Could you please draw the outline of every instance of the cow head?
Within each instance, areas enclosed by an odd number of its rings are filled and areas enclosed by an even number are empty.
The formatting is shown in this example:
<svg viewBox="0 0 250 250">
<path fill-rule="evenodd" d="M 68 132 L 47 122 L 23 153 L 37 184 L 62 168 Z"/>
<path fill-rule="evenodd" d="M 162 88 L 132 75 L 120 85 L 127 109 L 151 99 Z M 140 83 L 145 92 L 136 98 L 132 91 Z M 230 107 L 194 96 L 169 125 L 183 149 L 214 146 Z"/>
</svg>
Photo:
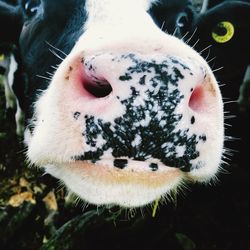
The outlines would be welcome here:
<svg viewBox="0 0 250 250">
<path fill-rule="evenodd" d="M 116 204 L 126 207 L 136 207 L 144 205 L 161 198 L 187 181 L 207 182 L 216 175 L 221 163 L 223 148 L 223 107 L 221 95 L 215 78 L 209 66 L 200 55 L 182 41 L 164 32 L 156 25 L 158 17 L 154 9 L 166 1 L 133 0 L 59 0 L 36 0 L 31 6 L 29 1 L 21 1 L 14 12 L 21 20 L 21 29 L 17 31 L 22 60 L 30 81 L 25 93 L 26 99 L 27 128 L 25 134 L 25 141 L 28 147 L 27 155 L 31 163 L 43 168 L 47 172 L 60 179 L 72 191 L 86 201 L 95 204 Z"/>
</svg>

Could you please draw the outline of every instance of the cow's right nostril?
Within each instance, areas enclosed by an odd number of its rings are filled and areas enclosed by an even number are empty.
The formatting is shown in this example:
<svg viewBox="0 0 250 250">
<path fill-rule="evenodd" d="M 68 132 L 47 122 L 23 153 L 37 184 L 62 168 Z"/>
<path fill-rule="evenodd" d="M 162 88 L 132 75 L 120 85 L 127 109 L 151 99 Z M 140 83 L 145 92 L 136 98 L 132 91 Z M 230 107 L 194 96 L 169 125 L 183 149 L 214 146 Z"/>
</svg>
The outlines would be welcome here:
<svg viewBox="0 0 250 250">
<path fill-rule="evenodd" d="M 96 79 L 92 79 L 88 78 L 90 79 L 84 79 L 83 82 L 83 86 L 85 90 L 93 96 L 97 98 L 101 98 L 107 96 L 112 92 L 112 88 L 109 82 L 108 81 L 103 79 L 104 80 Z"/>
<path fill-rule="evenodd" d="M 204 99 L 205 97 L 204 88 L 201 84 L 194 89 L 192 89 L 192 93 L 189 100 L 189 107 L 193 110 L 197 112 L 198 112 L 203 109 L 204 105 Z"/>
<path fill-rule="evenodd" d="M 202 83 L 198 85 L 193 89 L 190 90 L 192 90 L 191 97 L 190 95 L 188 106 L 189 104 L 189 108 L 196 112 L 201 113 L 206 112 L 210 112 L 213 108 L 216 102 L 217 98 L 217 96 L 215 88 L 211 81 L 209 79 L 205 79 Z"/>
</svg>

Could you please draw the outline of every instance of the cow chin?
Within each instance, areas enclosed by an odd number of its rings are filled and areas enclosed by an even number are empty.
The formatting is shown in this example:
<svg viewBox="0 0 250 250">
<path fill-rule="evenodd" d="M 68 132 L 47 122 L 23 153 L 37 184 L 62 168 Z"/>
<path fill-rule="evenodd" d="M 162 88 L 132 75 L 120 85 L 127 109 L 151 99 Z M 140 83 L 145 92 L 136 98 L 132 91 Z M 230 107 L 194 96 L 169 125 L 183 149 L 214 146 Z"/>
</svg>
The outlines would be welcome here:
<svg viewBox="0 0 250 250">
<path fill-rule="evenodd" d="M 120 169 L 111 167 L 107 165 L 100 165 L 87 162 L 76 162 L 58 166 L 52 165 L 47 165 L 45 168 L 46 172 L 61 180 L 69 189 L 84 201 L 97 205 L 118 205 L 122 207 L 141 207 L 152 202 L 157 199 L 164 199 L 172 190 L 176 190 L 184 183 L 185 173 L 178 169 L 165 167 L 165 171 L 150 172 L 131 169 Z"/>
</svg>

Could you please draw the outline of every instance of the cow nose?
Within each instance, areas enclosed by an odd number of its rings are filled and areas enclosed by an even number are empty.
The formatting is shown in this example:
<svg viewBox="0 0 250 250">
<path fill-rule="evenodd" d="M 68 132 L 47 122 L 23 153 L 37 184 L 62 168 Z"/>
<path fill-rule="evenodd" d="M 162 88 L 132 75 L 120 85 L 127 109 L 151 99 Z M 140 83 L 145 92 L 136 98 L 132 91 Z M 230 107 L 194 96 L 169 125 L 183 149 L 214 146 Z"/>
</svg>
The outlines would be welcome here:
<svg viewBox="0 0 250 250">
<path fill-rule="evenodd" d="M 78 57 L 68 68 L 65 79 L 70 81 L 75 90 L 74 98 L 76 95 L 80 98 L 84 99 L 86 103 L 92 103 L 94 106 L 89 106 L 90 110 L 95 107 L 95 103 L 99 103 L 98 106 L 103 105 L 109 105 L 112 110 L 112 104 L 109 99 L 116 98 L 122 100 L 128 99 L 135 94 L 138 98 L 134 100 L 133 105 L 138 106 L 138 102 L 147 106 L 146 99 L 151 95 L 151 102 L 154 98 L 163 103 L 172 103 L 171 105 L 176 107 L 180 106 L 183 112 L 191 110 L 198 114 L 209 110 L 213 103 L 212 97 L 217 98 L 214 87 L 215 81 L 211 80 L 212 75 L 207 68 L 191 58 L 181 58 L 173 56 L 166 57 L 157 55 L 152 57 L 148 56 L 129 53 L 117 54 L 106 53 L 87 56 Z M 178 99 L 172 100 L 174 95 Z"/>
<path fill-rule="evenodd" d="M 63 99 L 64 111 L 70 108 L 70 112 L 79 123 L 82 132 L 84 153 L 73 159 L 88 160 L 96 162 L 106 158 L 117 160 L 125 158 L 141 162 L 148 161 L 155 164 L 161 163 L 165 166 L 179 168 L 185 172 L 189 172 L 203 164 L 199 158 L 206 144 L 207 136 L 212 137 L 213 129 L 207 127 L 207 123 L 218 124 L 221 118 L 221 100 L 217 84 L 210 69 L 204 64 L 191 57 L 182 57 L 171 55 L 165 56 L 161 54 L 150 55 L 131 53 L 99 53 L 92 55 L 79 56 L 68 64 L 63 74 L 67 82 L 59 79 L 57 81 L 64 89 L 63 98 L 60 94 L 60 99 Z"/>
</svg>

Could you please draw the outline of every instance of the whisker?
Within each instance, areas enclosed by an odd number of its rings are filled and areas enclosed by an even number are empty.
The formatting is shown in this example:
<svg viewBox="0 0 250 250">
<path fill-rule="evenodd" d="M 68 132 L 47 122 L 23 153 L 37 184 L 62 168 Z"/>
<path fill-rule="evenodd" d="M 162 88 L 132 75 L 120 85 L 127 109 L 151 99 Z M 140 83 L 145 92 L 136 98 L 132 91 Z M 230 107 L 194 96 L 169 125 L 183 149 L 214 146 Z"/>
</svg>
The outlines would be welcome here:
<svg viewBox="0 0 250 250">
<path fill-rule="evenodd" d="M 53 77 L 55 75 L 52 73 L 47 71 L 46 73 L 50 76 Z"/>
<path fill-rule="evenodd" d="M 225 149 L 224 154 L 229 152 L 230 153 L 234 153 L 232 152 L 236 153 L 240 151 L 238 150 L 232 149 L 224 147 L 224 151 Z"/>
<path fill-rule="evenodd" d="M 225 136 L 225 140 L 229 141 L 233 141 L 241 139 L 236 137 L 230 136 Z"/>
<path fill-rule="evenodd" d="M 187 44 L 188 44 L 195 34 L 197 30 L 197 28 L 195 28 L 194 32 L 192 34 L 189 38 L 189 39 L 185 41 Z"/>
<path fill-rule="evenodd" d="M 193 48 L 197 45 L 200 40 L 199 38 L 194 44 L 192 47 Z"/>
<path fill-rule="evenodd" d="M 232 125 L 227 123 L 225 123 L 223 124 L 227 127 L 232 127 Z"/>
<path fill-rule="evenodd" d="M 51 65 L 51 69 L 52 68 L 56 70 L 58 69 L 58 66 L 55 66 Z"/>
<path fill-rule="evenodd" d="M 208 53 L 205 59 L 209 64 L 209 61 L 207 61 L 209 57 L 211 52 L 210 48 L 208 48 Z"/>
<path fill-rule="evenodd" d="M 65 52 L 56 47 L 49 43 L 50 42 L 45 41 L 50 47 L 57 51 L 61 53 L 66 57 L 67 55 Z"/>
<path fill-rule="evenodd" d="M 49 49 L 50 52 L 62 61 L 65 59 L 63 58 L 54 51 L 55 50 Z"/>
<path fill-rule="evenodd" d="M 37 75 L 36 74 L 37 77 L 51 81 L 51 78 L 45 76 Z"/>
<path fill-rule="evenodd" d="M 216 69 L 213 70 L 213 72 L 216 72 L 223 69 L 225 67 L 221 66 L 223 67 L 220 67 Z"/>
<path fill-rule="evenodd" d="M 168 33 L 168 30 L 166 29 L 163 31 L 166 33 Z"/>
<path fill-rule="evenodd" d="M 209 63 L 216 59 L 216 57 L 211 58 L 213 59 L 208 60 L 207 63 Z M 207 58 L 205 59 L 207 60 Z"/>
<path fill-rule="evenodd" d="M 226 115 L 228 116 L 224 116 L 224 118 L 225 120 L 232 119 L 236 118 L 238 116 L 234 115 Z"/>
<path fill-rule="evenodd" d="M 198 53 L 201 54 L 212 47 L 212 45 L 209 45 L 203 49 Z"/>
<path fill-rule="evenodd" d="M 176 33 L 178 29 L 176 28 L 178 27 L 176 27 L 172 35 L 175 36 Z"/>
<path fill-rule="evenodd" d="M 186 33 L 181 39 L 181 40 L 185 40 L 184 39 L 190 32 L 189 31 L 187 32 Z"/>
<path fill-rule="evenodd" d="M 235 100 L 230 100 L 232 101 L 228 101 L 224 102 L 224 104 L 237 103 L 239 101 Z"/>
<path fill-rule="evenodd" d="M 235 154 L 233 152 L 229 152 L 231 151 L 224 148 L 222 154 L 222 159 L 230 160 L 230 156 L 231 157 Z"/>
<path fill-rule="evenodd" d="M 165 22 L 164 20 L 160 29 L 163 30 L 165 23 Z"/>
<path fill-rule="evenodd" d="M 224 160 L 221 160 L 221 165 L 225 166 L 227 166 L 227 167 L 231 165 L 230 163 L 231 159 L 229 158 L 228 158 Z M 220 173 L 225 174 L 231 173 L 229 172 L 223 168 L 222 167 L 222 166 L 219 168 Z"/>
<path fill-rule="evenodd" d="M 229 163 L 231 160 L 233 156 L 233 155 L 228 156 L 222 155 L 222 157 L 221 162 L 226 165 L 229 166 L 230 166 L 230 163 Z"/>
<path fill-rule="evenodd" d="M 220 87 L 223 87 L 227 85 L 228 84 L 219 84 Z M 225 99 L 224 97 L 223 99 Z"/>
</svg>

